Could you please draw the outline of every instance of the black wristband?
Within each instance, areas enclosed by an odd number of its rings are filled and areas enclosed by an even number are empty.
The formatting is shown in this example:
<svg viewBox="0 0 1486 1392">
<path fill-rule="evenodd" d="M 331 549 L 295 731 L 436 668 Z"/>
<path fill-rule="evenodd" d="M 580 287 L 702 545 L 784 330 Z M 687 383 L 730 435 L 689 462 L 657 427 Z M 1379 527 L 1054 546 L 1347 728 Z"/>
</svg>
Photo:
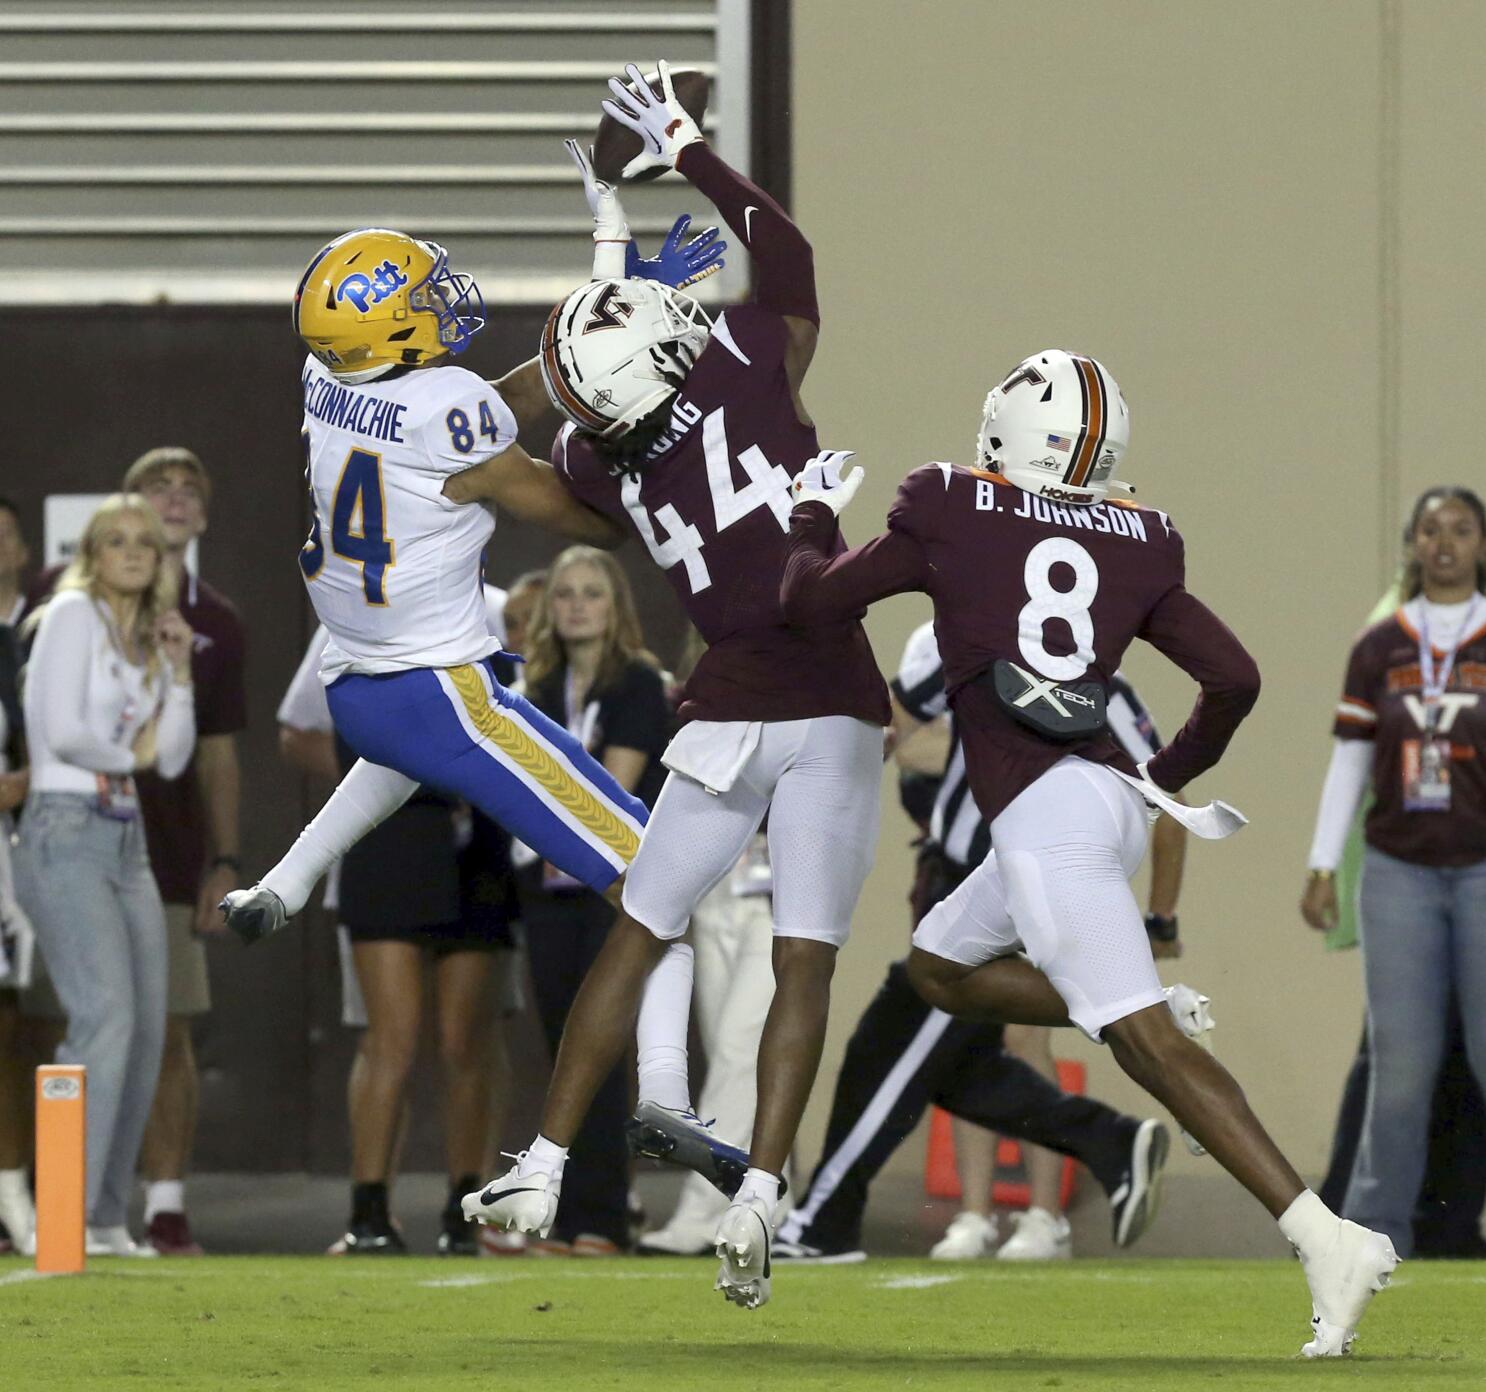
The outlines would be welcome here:
<svg viewBox="0 0 1486 1392">
<path fill-rule="evenodd" d="M 1148 913 L 1144 920 L 1146 931 L 1151 939 L 1164 943 L 1176 941 L 1178 934 L 1178 919 L 1176 915 L 1168 917 L 1154 913 Z"/>
<path fill-rule="evenodd" d="M 237 855 L 217 855 L 210 863 L 209 869 L 213 870 L 225 866 L 240 874 L 242 868 L 240 859 Z"/>
</svg>

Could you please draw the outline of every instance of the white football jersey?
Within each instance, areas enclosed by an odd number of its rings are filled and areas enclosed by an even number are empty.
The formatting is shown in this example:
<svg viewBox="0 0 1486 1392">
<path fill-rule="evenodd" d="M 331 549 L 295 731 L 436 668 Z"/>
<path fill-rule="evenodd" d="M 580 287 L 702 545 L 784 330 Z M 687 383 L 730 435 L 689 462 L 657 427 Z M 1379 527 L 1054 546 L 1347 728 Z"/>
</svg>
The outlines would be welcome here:
<svg viewBox="0 0 1486 1392">
<path fill-rule="evenodd" d="M 445 479 L 507 449 L 516 438 L 516 420 L 495 388 L 472 372 L 456 366 L 428 368 L 361 385 L 345 385 L 312 357 L 303 368 L 305 449 L 315 520 L 299 560 L 316 613 L 331 635 L 320 673 L 325 683 L 346 672 L 381 673 L 420 667 L 447 667 L 478 661 L 500 647 L 488 624 L 480 571 L 481 555 L 495 528 L 494 514 L 479 504 L 455 505 L 441 494 Z"/>
</svg>

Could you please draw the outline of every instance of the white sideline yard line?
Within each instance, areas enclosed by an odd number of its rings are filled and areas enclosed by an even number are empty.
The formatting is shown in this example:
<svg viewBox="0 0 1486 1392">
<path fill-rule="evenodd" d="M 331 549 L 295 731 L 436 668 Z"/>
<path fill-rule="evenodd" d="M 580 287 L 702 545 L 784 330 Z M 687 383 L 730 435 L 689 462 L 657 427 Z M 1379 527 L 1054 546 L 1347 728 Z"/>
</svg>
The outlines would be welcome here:
<svg viewBox="0 0 1486 1392">
<path fill-rule="evenodd" d="M 38 1280 L 45 1280 L 62 1273 L 47 1273 L 39 1272 L 33 1269 L 24 1269 L 7 1274 L 0 1278 L 0 1286 L 15 1285 Z"/>
<path fill-rule="evenodd" d="M 870 1283 L 878 1289 L 889 1290 L 916 1290 L 942 1286 L 960 1281 L 963 1277 L 959 1275 L 931 1275 L 913 1276 L 909 1275 L 878 1280 Z"/>
</svg>

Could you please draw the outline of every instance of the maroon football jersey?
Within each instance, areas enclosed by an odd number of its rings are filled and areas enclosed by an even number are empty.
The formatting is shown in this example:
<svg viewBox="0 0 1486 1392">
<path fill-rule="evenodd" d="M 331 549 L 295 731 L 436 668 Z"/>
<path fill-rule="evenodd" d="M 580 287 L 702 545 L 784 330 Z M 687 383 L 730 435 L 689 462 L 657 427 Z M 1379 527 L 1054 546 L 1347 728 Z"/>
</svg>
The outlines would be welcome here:
<svg viewBox="0 0 1486 1392">
<path fill-rule="evenodd" d="M 1418 864 L 1445 867 L 1467 866 L 1486 859 L 1486 698 L 1486 627 L 1462 636 L 1449 678 L 1431 722 L 1424 699 L 1416 603 L 1365 630 L 1352 649 L 1334 728 L 1336 738 L 1374 741 L 1372 786 L 1375 799 L 1366 817 L 1365 840 L 1383 853 Z M 1422 810 L 1408 805 L 1407 784 L 1417 775 L 1422 744 L 1430 736 L 1448 748 L 1449 802 L 1445 810 Z M 1442 665 L 1446 655 L 1434 648 L 1435 662 Z"/>
<path fill-rule="evenodd" d="M 886 691 L 857 612 L 803 628 L 785 623 L 779 594 L 787 550 L 791 480 L 819 449 L 815 429 L 799 422 L 785 369 L 787 334 L 782 316 L 750 304 L 727 309 L 673 404 L 670 426 L 635 472 L 615 477 L 609 464 L 570 425 L 560 433 L 552 458 L 559 475 L 578 498 L 601 512 L 633 527 L 663 571 L 708 647 L 682 693 L 681 720 L 778 721 L 844 714 L 885 725 L 890 717 Z"/>
<path fill-rule="evenodd" d="M 923 466 L 905 478 L 889 515 L 889 532 L 857 550 L 827 561 L 823 541 L 834 525 L 824 505 L 806 505 L 795 512 L 785 596 L 791 618 L 811 617 L 906 590 L 922 589 L 934 599 L 936 636 L 944 662 L 949 699 L 963 737 L 969 779 L 983 815 L 990 820 L 1043 772 L 1069 753 L 1133 773 L 1135 766 L 1107 732 L 1072 742 L 1053 742 L 1011 717 L 988 683 L 999 658 L 1056 682 L 1099 681 L 1108 690 L 1127 647 L 1138 636 L 1150 642 L 1202 684 L 1203 695 L 1189 724 L 1148 764 L 1152 778 L 1174 791 L 1215 762 L 1258 693 L 1258 669 L 1230 631 L 1184 589 L 1184 543 L 1164 513 L 1114 502 L 1088 507 L 1059 506 L 984 472 L 941 464 Z"/>
</svg>

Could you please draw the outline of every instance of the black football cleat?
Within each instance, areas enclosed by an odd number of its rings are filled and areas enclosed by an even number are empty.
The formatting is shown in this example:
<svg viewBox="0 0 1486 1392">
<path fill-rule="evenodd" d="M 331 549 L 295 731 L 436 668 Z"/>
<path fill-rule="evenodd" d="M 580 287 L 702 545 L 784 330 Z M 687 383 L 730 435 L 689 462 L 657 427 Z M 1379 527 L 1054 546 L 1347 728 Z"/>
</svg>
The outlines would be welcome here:
<svg viewBox="0 0 1486 1392">
<path fill-rule="evenodd" d="M 680 1111 L 646 1101 L 639 1104 L 633 1117 L 624 1126 L 631 1155 L 659 1160 L 694 1170 L 730 1199 L 735 1197 L 750 1164 L 747 1151 L 722 1141 L 691 1109 Z M 786 1196 L 787 1185 L 781 1177 L 779 1198 Z"/>
</svg>

